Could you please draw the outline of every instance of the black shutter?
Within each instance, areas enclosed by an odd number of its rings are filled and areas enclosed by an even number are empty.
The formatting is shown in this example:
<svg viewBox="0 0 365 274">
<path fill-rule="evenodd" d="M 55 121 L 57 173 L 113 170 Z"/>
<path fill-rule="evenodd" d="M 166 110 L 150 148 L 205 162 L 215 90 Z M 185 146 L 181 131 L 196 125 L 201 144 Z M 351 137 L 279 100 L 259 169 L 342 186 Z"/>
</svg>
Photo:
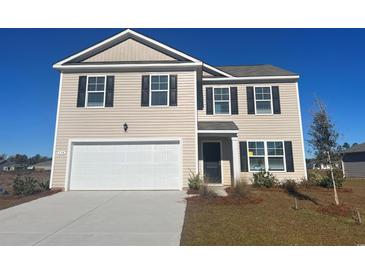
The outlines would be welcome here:
<svg viewBox="0 0 365 274">
<path fill-rule="evenodd" d="M 170 75 L 170 81 L 169 102 L 170 100 L 169 105 L 172 106 L 177 106 L 177 75 Z"/>
<path fill-rule="evenodd" d="M 237 87 L 232 87 L 230 88 L 231 104 L 231 114 L 233 115 L 237 115 L 239 113 L 238 110 L 238 102 Z"/>
<path fill-rule="evenodd" d="M 149 75 L 143 75 L 142 78 L 141 99 L 141 106 L 149 106 L 149 77 L 150 79 Z"/>
<path fill-rule="evenodd" d="M 114 95 L 114 76 L 107 76 L 106 85 L 106 94 L 105 107 L 113 107 Z"/>
<path fill-rule="evenodd" d="M 203 93 L 202 76 L 202 68 L 199 68 L 197 71 L 197 109 L 199 110 L 203 110 L 204 106 L 203 99 Z"/>
<path fill-rule="evenodd" d="M 281 114 L 280 98 L 279 87 L 277 86 L 272 86 L 273 108 L 273 113 L 276 114 Z"/>
<path fill-rule="evenodd" d="M 240 141 L 240 160 L 241 172 L 248 172 L 248 158 L 247 147 L 247 143 L 246 141 L 242 141 L 241 143 Z"/>
<path fill-rule="evenodd" d="M 79 79 L 78 88 L 77 103 L 77 107 L 85 107 L 86 88 L 87 77 L 85 76 L 80 76 Z"/>
<path fill-rule="evenodd" d="M 285 141 L 284 144 L 285 150 L 285 154 L 286 168 L 287 172 L 294 172 L 293 152 L 292 149 L 292 142 L 290 141 Z"/>
<path fill-rule="evenodd" d="M 246 88 L 247 92 L 247 110 L 248 114 L 255 114 L 255 108 L 254 103 L 255 105 L 254 98 L 254 88 L 251 86 Z"/>
<path fill-rule="evenodd" d="M 208 115 L 212 115 L 213 113 L 213 88 L 206 88 L 206 114 Z"/>
</svg>

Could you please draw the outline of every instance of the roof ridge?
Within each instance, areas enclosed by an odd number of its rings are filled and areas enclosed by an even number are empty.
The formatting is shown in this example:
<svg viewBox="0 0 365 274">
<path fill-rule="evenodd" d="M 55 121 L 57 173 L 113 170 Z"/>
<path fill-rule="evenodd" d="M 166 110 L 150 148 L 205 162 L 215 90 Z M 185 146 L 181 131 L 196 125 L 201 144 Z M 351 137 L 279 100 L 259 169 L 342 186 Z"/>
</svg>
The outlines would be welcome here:
<svg viewBox="0 0 365 274">
<path fill-rule="evenodd" d="M 234 67 L 249 66 L 264 66 L 266 65 L 275 66 L 271 64 L 248 64 L 246 65 L 230 65 L 216 66 L 217 67 Z"/>
</svg>

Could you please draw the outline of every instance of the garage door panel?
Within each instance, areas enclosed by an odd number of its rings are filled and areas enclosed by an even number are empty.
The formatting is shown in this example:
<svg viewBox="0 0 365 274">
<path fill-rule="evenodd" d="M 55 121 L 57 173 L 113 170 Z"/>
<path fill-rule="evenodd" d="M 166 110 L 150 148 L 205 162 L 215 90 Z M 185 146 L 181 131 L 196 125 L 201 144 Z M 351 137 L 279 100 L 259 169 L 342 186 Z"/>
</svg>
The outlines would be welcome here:
<svg viewBox="0 0 365 274">
<path fill-rule="evenodd" d="M 105 143 L 73 144 L 69 185 L 71 190 L 120 190 L 124 189 L 129 190 L 149 189 L 153 190 L 162 189 L 181 189 L 180 158 L 180 146 L 178 141 L 165 143 L 161 142 L 153 142 Z"/>
</svg>

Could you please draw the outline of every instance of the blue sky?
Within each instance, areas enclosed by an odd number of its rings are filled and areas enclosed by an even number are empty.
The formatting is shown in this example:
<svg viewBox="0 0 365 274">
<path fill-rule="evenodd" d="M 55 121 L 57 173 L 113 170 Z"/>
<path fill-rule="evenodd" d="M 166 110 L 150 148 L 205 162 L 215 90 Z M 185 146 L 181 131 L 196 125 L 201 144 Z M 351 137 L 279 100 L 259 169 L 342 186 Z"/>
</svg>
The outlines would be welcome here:
<svg viewBox="0 0 365 274">
<path fill-rule="evenodd" d="M 302 76 L 299 83 L 305 139 L 308 139 L 307 133 L 311 120 L 311 111 L 315 96 L 321 98 L 327 106 L 329 113 L 341 135 L 339 142 L 365 142 L 365 66 L 365 29 L 135 29 L 159 41 L 200 59 L 212 65 L 272 64 L 298 73 Z M 53 63 L 106 38 L 120 31 L 119 29 L 0 29 L 1 40 L 0 47 L 0 115 L 1 119 L 0 134 L 0 153 L 12 154 L 21 153 L 32 155 L 38 153 L 51 156 L 52 152 L 59 80 L 59 73 L 52 68 Z"/>
</svg>

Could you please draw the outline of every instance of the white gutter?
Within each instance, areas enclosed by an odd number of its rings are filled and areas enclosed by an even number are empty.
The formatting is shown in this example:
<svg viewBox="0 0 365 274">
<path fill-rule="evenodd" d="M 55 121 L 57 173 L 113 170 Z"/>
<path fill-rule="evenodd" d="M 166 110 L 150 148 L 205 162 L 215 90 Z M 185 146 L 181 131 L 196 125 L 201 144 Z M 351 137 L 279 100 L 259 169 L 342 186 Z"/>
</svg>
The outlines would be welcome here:
<svg viewBox="0 0 365 274">
<path fill-rule="evenodd" d="M 292 76 L 266 76 L 248 77 L 242 77 L 224 78 L 203 78 L 203 81 L 221 81 L 240 80 L 259 80 L 264 79 L 262 80 L 267 80 L 274 79 L 272 80 L 281 79 L 299 79 L 300 77 L 296 75 Z"/>
</svg>

